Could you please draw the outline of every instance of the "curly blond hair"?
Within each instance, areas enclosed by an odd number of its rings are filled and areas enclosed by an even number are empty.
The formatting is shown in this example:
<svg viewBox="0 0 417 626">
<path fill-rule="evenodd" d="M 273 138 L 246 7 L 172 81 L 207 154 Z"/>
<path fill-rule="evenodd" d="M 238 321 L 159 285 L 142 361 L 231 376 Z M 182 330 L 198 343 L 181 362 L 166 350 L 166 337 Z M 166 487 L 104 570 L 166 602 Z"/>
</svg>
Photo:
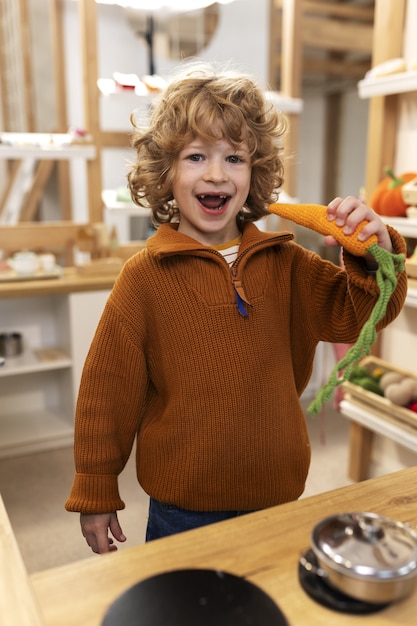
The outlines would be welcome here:
<svg viewBox="0 0 417 626">
<path fill-rule="evenodd" d="M 139 206 L 151 208 L 154 225 L 179 220 L 179 211 L 173 199 L 172 185 L 175 178 L 178 156 L 185 146 L 196 138 L 213 143 L 224 138 L 236 148 L 245 140 L 251 157 L 251 187 L 241 217 L 245 221 L 255 221 L 268 214 L 268 206 L 277 200 L 278 190 L 283 182 L 282 137 L 287 127 L 285 118 L 267 99 L 261 89 L 249 75 L 226 71 L 216 73 L 213 67 L 199 64 L 176 76 L 167 86 L 150 115 L 149 124 L 142 128 L 133 120 L 132 146 L 136 151 L 136 162 L 132 164 L 127 177 L 132 199 Z"/>
</svg>

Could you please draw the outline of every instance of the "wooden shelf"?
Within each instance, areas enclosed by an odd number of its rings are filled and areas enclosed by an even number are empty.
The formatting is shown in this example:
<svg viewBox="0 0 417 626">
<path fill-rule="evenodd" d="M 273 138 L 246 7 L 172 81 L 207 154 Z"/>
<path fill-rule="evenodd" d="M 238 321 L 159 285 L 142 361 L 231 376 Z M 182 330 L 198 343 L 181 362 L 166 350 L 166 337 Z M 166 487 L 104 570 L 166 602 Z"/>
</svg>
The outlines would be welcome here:
<svg viewBox="0 0 417 626">
<path fill-rule="evenodd" d="M 400 422 L 396 424 L 392 421 L 388 421 L 376 413 L 365 407 L 354 403 L 347 400 L 343 400 L 340 405 L 340 409 L 342 414 L 381 436 L 385 436 L 399 444 L 417 453 L 417 429 L 414 429 Z"/>
<path fill-rule="evenodd" d="M 394 228 L 404 237 L 417 238 L 417 220 L 408 218 L 382 217 L 383 222 L 390 225 Z M 417 308 L 417 280 L 408 278 L 408 290 L 405 305 L 409 307 Z"/>
<path fill-rule="evenodd" d="M 81 145 L 76 144 L 68 146 L 53 146 L 43 147 L 39 146 L 7 145 L 0 145 L 0 159 L 15 159 L 15 160 L 31 158 L 45 160 L 65 160 L 79 158 L 90 160 L 96 158 L 96 149 L 94 145 Z"/>
<path fill-rule="evenodd" d="M 72 418 L 56 411 L 44 410 L 13 413 L 0 417 L 1 437 L 0 458 L 11 457 L 55 448 L 73 444 L 73 431 Z"/>
<path fill-rule="evenodd" d="M 121 102 L 127 100 L 133 103 L 137 103 L 144 104 L 147 108 L 151 105 L 153 101 L 159 94 L 137 94 L 134 90 L 128 89 L 115 89 L 114 91 L 106 90 L 104 86 L 106 80 L 107 79 L 98 79 L 99 89 L 101 83 L 103 86 L 100 90 L 104 98 Z M 286 95 L 278 91 L 269 90 L 265 92 L 265 94 L 268 100 L 272 102 L 279 110 L 285 113 L 301 113 L 303 109 L 303 100 L 299 98 L 294 98 Z"/>
<path fill-rule="evenodd" d="M 284 113 L 291 113 L 298 114 L 302 112 L 303 108 L 303 100 L 299 98 L 290 97 L 283 94 L 279 92 L 273 91 L 267 91 L 265 94 L 268 100 L 273 103 L 278 110 Z"/>
<path fill-rule="evenodd" d="M 143 208 L 138 206 L 132 202 L 120 201 L 117 200 L 117 192 L 114 190 L 102 190 L 102 196 L 103 202 L 107 211 L 113 215 L 145 216 L 150 216 L 151 212 L 150 209 Z"/>
<path fill-rule="evenodd" d="M 96 149 L 94 145 L 90 143 L 72 143 L 72 134 L 66 133 L 24 133 L 2 132 L 0 135 L 0 158 L 5 159 L 24 159 L 28 158 L 44 160 L 65 160 L 74 158 L 93 159 L 96 157 Z"/>
<path fill-rule="evenodd" d="M 4 365 L 0 369 L 0 378 L 11 376 L 34 373 L 68 368 L 72 366 L 72 362 L 70 358 L 62 358 L 46 361 L 40 361 L 34 352 L 29 350 L 16 357 L 7 357 Z"/>
<path fill-rule="evenodd" d="M 417 71 L 409 71 L 372 79 L 363 79 L 358 84 L 358 93 L 360 98 L 365 99 L 379 96 L 394 95 L 400 93 L 404 93 L 417 91 Z"/>
<path fill-rule="evenodd" d="M 118 274 L 118 272 L 113 275 L 81 275 L 74 266 L 70 268 L 64 268 L 62 277 L 56 279 L 10 282 L 0 283 L 0 300 L 33 296 L 53 295 L 106 290 L 110 290 L 113 286 Z M 2 230 L 7 234 L 7 228 L 2 226 Z M 0 236 L 0 245 L 1 243 L 1 234 Z"/>
<path fill-rule="evenodd" d="M 399 217 L 386 217 L 382 216 L 381 218 L 385 224 L 389 224 L 394 228 L 404 237 L 417 238 L 417 220 L 406 217 L 403 218 Z"/>
</svg>

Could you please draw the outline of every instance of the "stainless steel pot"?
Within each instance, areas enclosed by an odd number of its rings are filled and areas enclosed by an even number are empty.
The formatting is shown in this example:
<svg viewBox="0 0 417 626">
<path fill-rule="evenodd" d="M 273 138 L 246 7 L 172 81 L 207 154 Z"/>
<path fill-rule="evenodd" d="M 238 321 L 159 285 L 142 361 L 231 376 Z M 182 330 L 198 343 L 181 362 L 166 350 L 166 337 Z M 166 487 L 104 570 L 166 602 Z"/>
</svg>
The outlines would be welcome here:
<svg viewBox="0 0 417 626">
<path fill-rule="evenodd" d="M 12 357 L 17 356 L 21 354 L 23 349 L 22 341 L 22 337 L 21 333 L 17 332 L 7 332 L 3 333 L 0 333 L 0 357 Z"/>
<path fill-rule="evenodd" d="M 311 546 L 320 566 L 318 574 L 324 576 L 328 583 L 349 596 L 369 603 L 388 603 L 404 597 L 413 591 L 417 582 L 417 534 L 405 524 L 373 513 L 343 513 L 325 518 L 314 527 L 311 537 Z"/>
</svg>

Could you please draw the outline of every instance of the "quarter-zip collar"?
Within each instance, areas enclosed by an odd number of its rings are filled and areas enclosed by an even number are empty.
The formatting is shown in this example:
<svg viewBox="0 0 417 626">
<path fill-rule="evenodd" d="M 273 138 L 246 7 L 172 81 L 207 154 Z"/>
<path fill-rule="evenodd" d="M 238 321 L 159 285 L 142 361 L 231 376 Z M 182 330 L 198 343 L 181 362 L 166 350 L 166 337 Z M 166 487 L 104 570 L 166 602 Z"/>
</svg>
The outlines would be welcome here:
<svg viewBox="0 0 417 626">
<path fill-rule="evenodd" d="M 286 231 L 274 233 L 268 233 L 261 231 L 252 223 L 246 223 L 243 228 L 242 239 L 239 249 L 238 255 L 230 269 L 221 253 L 211 247 L 202 244 L 182 233 L 177 232 L 177 224 L 167 224 L 160 226 L 156 234 L 148 240 L 147 245 L 148 250 L 155 258 L 160 259 L 177 255 L 186 255 L 204 257 L 214 260 L 224 268 L 228 275 L 235 294 L 237 311 L 244 317 L 248 317 L 248 307 L 252 306 L 245 293 L 242 278 L 243 271 L 247 260 L 256 252 L 262 249 L 279 245 L 295 238 L 292 233 Z"/>
<path fill-rule="evenodd" d="M 148 251 L 154 256 L 159 259 L 169 256 L 178 255 L 188 255 L 216 257 L 223 263 L 224 261 L 222 255 L 209 246 L 204 245 L 193 239 L 177 231 L 178 224 L 163 224 L 159 227 L 157 233 L 148 239 L 147 244 Z M 252 223 L 248 223 L 244 225 L 238 256 L 233 265 L 235 267 L 242 264 L 254 252 L 260 249 L 280 244 L 293 239 L 294 235 L 287 231 L 273 233 L 269 233 L 261 231 Z"/>
</svg>

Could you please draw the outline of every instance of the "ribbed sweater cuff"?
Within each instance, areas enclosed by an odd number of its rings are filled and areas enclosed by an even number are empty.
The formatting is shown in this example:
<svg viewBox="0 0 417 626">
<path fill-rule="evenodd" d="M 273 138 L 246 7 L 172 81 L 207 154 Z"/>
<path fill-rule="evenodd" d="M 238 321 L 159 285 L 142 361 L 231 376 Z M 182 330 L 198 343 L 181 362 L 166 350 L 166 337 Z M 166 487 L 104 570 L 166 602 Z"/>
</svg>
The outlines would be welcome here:
<svg viewBox="0 0 417 626">
<path fill-rule="evenodd" d="M 343 257 L 345 266 L 351 275 L 351 280 L 363 289 L 376 296 L 379 291 L 375 280 L 375 276 L 366 272 L 365 266 L 362 257 L 358 257 L 351 254 L 345 249 L 343 249 Z M 393 253 L 398 254 L 406 254 L 406 245 L 404 239 L 395 229 L 388 225 L 387 227 L 393 246 Z"/>
<path fill-rule="evenodd" d="M 66 511 L 79 512 L 87 514 L 92 514 L 107 513 L 126 508 L 125 504 L 120 497 L 118 487 L 117 476 L 107 475 L 96 475 L 76 474 L 70 496 L 65 504 Z"/>
</svg>

